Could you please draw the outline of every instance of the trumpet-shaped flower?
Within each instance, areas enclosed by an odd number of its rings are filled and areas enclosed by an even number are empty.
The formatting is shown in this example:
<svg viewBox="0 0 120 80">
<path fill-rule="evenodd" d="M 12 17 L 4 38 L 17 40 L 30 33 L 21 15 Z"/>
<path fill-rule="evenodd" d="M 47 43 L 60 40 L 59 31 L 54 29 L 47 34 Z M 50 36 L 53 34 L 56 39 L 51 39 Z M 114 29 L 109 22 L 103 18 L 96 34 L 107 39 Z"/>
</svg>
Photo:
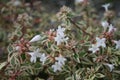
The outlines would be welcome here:
<svg viewBox="0 0 120 80">
<path fill-rule="evenodd" d="M 111 3 L 105 4 L 101 6 L 104 7 L 105 11 L 108 11 L 108 6 L 109 8 L 110 4 Z"/>
<path fill-rule="evenodd" d="M 114 41 L 114 42 L 116 45 L 116 49 L 120 49 L 120 40 L 118 41 Z"/>
<path fill-rule="evenodd" d="M 60 55 L 59 57 L 55 57 L 55 61 L 56 59 L 61 66 L 65 64 L 66 59 Z"/>
<path fill-rule="evenodd" d="M 106 30 L 109 25 L 110 24 L 106 21 L 102 21 L 101 24 L 103 27 L 105 32 Z"/>
<path fill-rule="evenodd" d="M 39 35 L 37 35 L 33 37 L 29 42 L 35 42 L 40 40 L 41 38 L 41 36 Z"/>
<path fill-rule="evenodd" d="M 29 55 L 31 55 L 30 61 L 35 63 L 37 59 L 37 58 L 41 56 L 41 53 L 39 53 L 39 49 L 38 49 L 33 52 L 28 52 Z"/>
<path fill-rule="evenodd" d="M 114 64 L 112 64 L 106 63 L 108 64 L 104 64 L 107 65 L 109 67 L 110 71 L 111 72 L 114 68 Z"/>
<path fill-rule="evenodd" d="M 101 47 L 106 47 L 105 40 L 106 42 L 106 38 L 103 38 L 101 39 L 97 37 L 96 38 L 97 43 L 96 43 L 98 47 L 103 46 Z"/>
<path fill-rule="evenodd" d="M 43 53 L 40 57 L 40 60 L 42 63 L 43 66 L 48 57 Z"/>
<path fill-rule="evenodd" d="M 89 48 L 89 51 L 93 51 L 91 52 L 94 53 L 98 51 L 99 51 L 99 49 L 97 45 L 96 44 L 92 44 L 92 48 Z"/>
<path fill-rule="evenodd" d="M 63 70 L 62 69 L 62 66 L 57 62 L 56 61 L 54 65 L 52 65 L 52 67 L 54 72 L 59 71 Z"/>
</svg>

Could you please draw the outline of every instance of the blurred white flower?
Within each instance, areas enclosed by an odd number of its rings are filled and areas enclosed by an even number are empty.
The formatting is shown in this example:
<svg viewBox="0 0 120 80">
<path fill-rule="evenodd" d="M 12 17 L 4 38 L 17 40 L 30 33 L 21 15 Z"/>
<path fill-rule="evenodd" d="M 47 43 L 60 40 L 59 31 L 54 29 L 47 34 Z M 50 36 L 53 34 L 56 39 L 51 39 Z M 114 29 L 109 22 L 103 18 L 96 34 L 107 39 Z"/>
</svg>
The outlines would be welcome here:
<svg viewBox="0 0 120 80">
<path fill-rule="evenodd" d="M 58 35 L 62 37 L 65 37 L 64 30 L 65 32 L 65 28 L 61 28 L 61 26 L 58 26 L 57 32 L 57 36 Z"/>
<path fill-rule="evenodd" d="M 16 46 L 15 49 L 16 51 L 20 50 L 20 46 Z"/>
<path fill-rule="evenodd" d="M 101 24 L 103 27 L 105 32 L 106 30 L 109 25 L 110 24 L 106 21 L 102 21 Z"/>
<path fill-rule="evenodd" d="M 61 42 L 63 42 L 63 41 L 60 36 L 57 36 L 54 38 L 57 43 L 58 46 L 59 44 L 60 46 Z"/>
<path fill-rule="evenodd" d="M 37 59 L 37 58 L 41 56 L 41 53 L 38 52 L 41 50 L 37 49 L 33 52 L 28 52 L 29 55 L 31 55 L 30 61 L 35 63 Z"/>
<path fill-rule="evenodd" d="M 56 61 L 54 65 L 52 65 L 52 67 L 54 72 L 59 71 L 63 70 L 62 69 L 62 66 L 57 62 Z"/>
<path fill-rule="evenodd" d="M 58 35 L 54 38 L 57 43 L 57 45 L 59 45 L 63 42 L 66 42 L 67 44 L 67 40 L 70 38 L 67 37 L 65 38 Z"/>
<path fill-rule="evenodd" d="M 59 57 L 55 57 L 55 61 L 56 59 L 61 66 L 65 64 L 66 59 L 64 57 L 63 58 L 61 54 Z"/>
<path fill-rule="evenodd" d="M 111 72 L 114 68 L 114 64 L 110 64 L 106 63 L 105 65 L 107 65 L 109 67 L 110 71 Z"/>
<path fill-rule="evenodd" d="M 54 32 L 56 30 L 53 29 L 48 30 L 50 31 L 50 33 Z"/>
<path fill-rule="evenodd" d="M 94 53 L 98 51 L 99 51 L 99 49 L 97 45 L 96 44 L 92 44 L 92 48 L 89 48 L 89 51 L 93 51 L 91 52 Z"/>
<path fill-rule="evenodd" d="M 114 26 L 111 24 L 110 24 L 108 32 L 110 32 L 108 33 L 116 31 L 116 27 L 115 29 Z"/>
<path fill-rule="evenodd" d="M 118 41 L 114 41 L 114 42 L 116 45 L 116 49 L 120 49 L 120 40 Z"/>
<path fill-rule="evenodd" d="M 8 4 L 12 5 L 13 6 L 21 6 L 22 4 L 23 3 L 19 0 L 11 0 Z"/>
<path fill-rule="evenodd" d="M 96 44 L 99 48 L 101 46 L 105 48 L 106 47 L 105 40 L 106 42 L 106 38 L 99 39 L 101 38 L 96 37 L 97 44 L 96 42 Z"/>
<path fill-rule="evenodd" d="M 75 2 L 76 4 L 81 3 L 85 0 L 75 0 Z"/>
<path fill-rule="evenodd" d="M 47 57 L 44 53 L 40 56 L 40 60 L 42 63 L 43 66 L 46 60 L 47 60 L 48 56 Z"/>
<path fill-rule="evenodd" d="M 101 6 L 104 7 L 105 11 L 108 11 L 108 7 L 110 6 L 110 3 L 108 3 Z"/>
<path fill-rule="evenodd" d="M 22 4 L 20 0 L 15 0 L 13 4 L 15 6 L 20 6 Z"/>
<path fill-rule="evenodd" d="M 70 38 L 66 37 L 65 33 L 64 35 L 65 28 L 61 28 L 61 26 L 58 26 L 57 33 L 56 32 L 56 37 L 54 39 L 57 43 L 57 45 L 59 45 L 63 42 L 66 42 L 67 44 L 67 40 Z"/>
<path fill-rule="evenodd" d="M 41 36 L 39 35 L 37 35 L 33 37 L 29 42 L 35 42 L 40 40 L 41 38 Z"/>
</svg>

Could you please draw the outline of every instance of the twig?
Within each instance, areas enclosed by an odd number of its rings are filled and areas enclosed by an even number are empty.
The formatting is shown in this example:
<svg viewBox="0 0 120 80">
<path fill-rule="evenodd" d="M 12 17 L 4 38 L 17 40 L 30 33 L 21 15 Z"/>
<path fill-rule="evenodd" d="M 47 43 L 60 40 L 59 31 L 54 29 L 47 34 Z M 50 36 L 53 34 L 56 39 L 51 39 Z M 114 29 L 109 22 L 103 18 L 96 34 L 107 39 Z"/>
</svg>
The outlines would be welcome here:
<svg viewBox="0 0 120 80">
<path fill-rule="evenodd" d="M 89 33 L 88 33 L 83 29 L 76 24 L 72 19 L 68 18 L 70 22 L 74 25 L 76 26 L 74 27 L 76 27 L 82 31 L 84 33 L 92 37 L 94 37 Z"/>
</svg>

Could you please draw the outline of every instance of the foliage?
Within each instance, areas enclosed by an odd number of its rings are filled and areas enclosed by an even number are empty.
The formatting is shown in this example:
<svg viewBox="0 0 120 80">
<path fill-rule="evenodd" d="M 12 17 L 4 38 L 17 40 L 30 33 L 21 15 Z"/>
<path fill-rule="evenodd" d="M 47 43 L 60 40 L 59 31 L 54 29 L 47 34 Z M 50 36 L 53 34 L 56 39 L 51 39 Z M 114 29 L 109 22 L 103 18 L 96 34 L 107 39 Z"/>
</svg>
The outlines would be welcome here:
<svg viewBox="0 0 120 80">
<path fill-rule="evenodd" d="M 17 4 L 10 2 L 5 5 L 7 6 L 3 6 L 1 10 L 2 15 L 0 16 L 1 18 L 1 26 L 8 25 L 6 26 L 10 29 L 5 31 L 9 33 L 9 35 L 6 35 L 8 39 L 7 43 L 9 44 L 7 47 L 8 55 L 6 56 L 8 56 L 7 60 L 1 63 L 0 64 L 0 79 L 5 80 L 43 80 L 41 79 L 48 80 L 118 80 L 120 77 L 120 68 L 119 70 L 120 62 L 120 41 L 117 27 L 113 26 L 116 25 L 113 20 L 115 15 L 113 14 L 114 12 L 108 9 L 109 5 L 103 5 L 104 9 L 105 7 L 105 12 L 100 21 L 99 19 L 99 15 L 97 15 L 95 10 L 90 4 L 87 0 L 84 0 L 78 4 L 76 4 L 76 12 L 71 9 L 65 6 L 64 5 L 56 15 L 52 13 L 47 14 L 44 10 L 44 7 L 41 7 L 41 10 L 38 10 L 38 6 L 34 4 L 34 9 L 31 9 L 29 5 L 24 5 L 24 7 L 22 3 Z M 10 23 L 4 24 L 6 23 L 5 19 L 6 20 Z M 3 20 L 2 22 L 2 18 L 6 18 Z M 3 35 L 2 32 L 0 35 Z"/>
</svg>

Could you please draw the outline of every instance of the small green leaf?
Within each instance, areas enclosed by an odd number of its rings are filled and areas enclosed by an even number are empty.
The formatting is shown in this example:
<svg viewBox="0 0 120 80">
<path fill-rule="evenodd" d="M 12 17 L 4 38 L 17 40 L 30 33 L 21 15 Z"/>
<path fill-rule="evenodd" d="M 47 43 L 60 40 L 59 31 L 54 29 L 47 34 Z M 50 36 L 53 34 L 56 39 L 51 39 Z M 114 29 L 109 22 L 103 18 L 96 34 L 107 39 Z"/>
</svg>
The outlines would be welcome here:
<svg viewBox="0 0 120 80">
<path fill-rule="evenodd" d="M 79 54 L 82 58 L 86 53 L 82 51 L 82 52 L 79 53 Z"/>
<path fill-rule="evenodd" d="M 100 73 L 97 73 L 96 76 L 98 78 L 102 78 L 106 76 Z"/>
<path fill-rule="evenodd" d="M 78 54 L 74 54 L 74 57 L 75 61 L 78 61 L 76 62 L 80 63 L 79 56 Z"/>
<path fill-rule="evenodd" d="M 25 54 L 21 54 L 22 61 L 23 60 L 27 59 L 26 58 Z"/>
<path fill-rule="evenodd" d="M 64 80 L 71 80 L 73 78 L 70 77 L 68 77 Z"/>
<path fill-rule="evenodd" d="M 22 34 L 22 32 L 21 31 L 17 31 L 16 35 L 19 36 L 23 35 Z"/>
<path fill-rule="evenodd" d="M 12 45 L 9 45 L 7 49 L 9 53 L 12 53 L 13 51 L 14 50 Z"/>
<path fill-rule="evenodd" d="M 0 64 L 0 71 L 6 64 L 6 62 L 4 62 Z"/>
</svg>

